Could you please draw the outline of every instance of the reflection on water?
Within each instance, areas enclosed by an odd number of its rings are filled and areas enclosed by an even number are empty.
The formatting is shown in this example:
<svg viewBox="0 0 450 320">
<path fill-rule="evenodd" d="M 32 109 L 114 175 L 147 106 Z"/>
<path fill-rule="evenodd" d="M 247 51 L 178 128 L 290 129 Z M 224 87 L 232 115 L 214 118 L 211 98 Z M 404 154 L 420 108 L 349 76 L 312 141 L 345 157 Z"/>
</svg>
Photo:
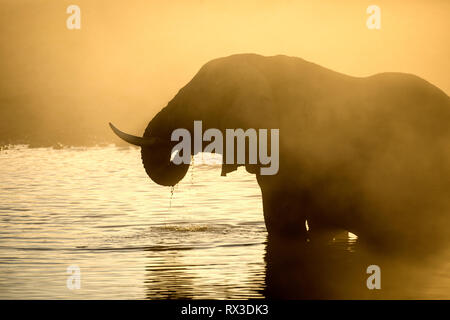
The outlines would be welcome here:
<svg viewBox="0 0 450 320">
<path fill-rule="evenodd" d="M 450 295 L 450 254 L 447 253 L 429 260 L 423 260 L 403 254 L 386 254 L 369 249 L 362 244 L 355 240 L 341 238 L 328 243 L 312 243 L 306 244 L 292 243 L 276 244 L 268 243 L 266 256 L 267 268 L 265 296 L 273 298 L 296 299 L 448 299 Z M 376 265 L 380 267 L 381 273 L 381 290 L 369 290 L 367 286 L 367 280 L 371 274 L 366 274 L 369 265 Z"/>
<path fill-rule="evenodd" d="M 132 299 L 199 298 L 348 298 L 449 298 L 450 286 L 449 269 L 450 255 L 446 253 L 429 261 L 420 262 L 368 253 L 355 239 L 349 239 L 346 234 L 329 243 L 276 243 L 272 240 L 268 241 L 262 215 L 261 194 L 254 177 L 241 170 L 221 178 L 219 165 L 202 165 L 198 158 L 194 167 L 174 190 L 156 185 L 148 179 L 142 167 L 138 149 L 109 147 L 101 148 L 35 149 L 17 148 L 0 151 L 0 298 Z M 382 272 L 382 291 L 367 290 L 365 269 L 371 264 L 380 265 Z M 81 290 L 68 290 L 66 267 L 74 264 L 81 268 Z"/>
</svg>

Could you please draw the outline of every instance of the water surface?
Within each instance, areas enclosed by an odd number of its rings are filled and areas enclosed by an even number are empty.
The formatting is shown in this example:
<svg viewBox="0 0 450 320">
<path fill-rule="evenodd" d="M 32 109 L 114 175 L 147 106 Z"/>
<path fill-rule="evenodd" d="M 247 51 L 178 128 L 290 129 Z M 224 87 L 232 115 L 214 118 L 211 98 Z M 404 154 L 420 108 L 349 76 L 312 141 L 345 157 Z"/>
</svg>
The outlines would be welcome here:
<svg viewBox="0 0 450 320">
<path fill-rule="evenodd" d="M 288 245 L 278 246 L 268 243 L 262 212 L 261 193 L 254 176 L 241 169 L 224 177 L 220 177 L 220 165 L 206 165 L 201 163 L 201 156 L 197 157 L 186 176 L 174 189 L 158 186 L 148 178 L 141 164 L 139 149 L 114 147 L 52 149 L 17 146 L 0 152 L 0 299 L 141 299 L 188 298 L 241 299 L 271 297 L 294 298 L 450 298 L 449 265 L 450 255 L 446 254 L 429 263 L 424 267 L 386 257 L 367 255 L 354 238 L 346 235 L 323 247 Z M 375 292 L 367 289 L 365 268 L 371 263 L 379 264 L 384 271 L 382 290 Z M 67 268 L 72 264 L 81 269 L 81 289 L 72 291 L 67 288 Z"/>
</svg>

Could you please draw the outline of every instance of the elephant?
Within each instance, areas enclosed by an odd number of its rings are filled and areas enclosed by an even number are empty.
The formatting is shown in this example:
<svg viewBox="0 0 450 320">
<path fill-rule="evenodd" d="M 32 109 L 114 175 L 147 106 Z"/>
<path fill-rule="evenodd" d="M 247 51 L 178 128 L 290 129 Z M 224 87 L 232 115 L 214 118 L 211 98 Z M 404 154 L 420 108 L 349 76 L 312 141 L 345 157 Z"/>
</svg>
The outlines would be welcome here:
<svg viewBox="0 0 450 320">
<path fill-rule="evenodd" d="M 179 127 L 193 132 L 193 121 L 201 120 L 204 128 L 216 128 L 223 132 L 228 128 L 279 129 L 279 172 L 274 175 L 262 175 L 250 164 L 222 164 L 222 176 L 244 165 L 247 171 L 255 175 L 261 189 L 264 219 L 270 239 L 312 241 L 324 235 L 333 235 L 336 230 L 344 230 L 354 233 L 363 241 L 392 248 L 408 248 L 414 250 L 435 248 L 449 240 L 450 194 L 450 98 L 442 90 L 419 77 L 411 74 L 388 72 L 365 77 L 355 77 L 336 72 L 300 58 L 281 55 L 265 56 L 254 54 L 238 54 L 216 59 L 205 64 L 198 72 L 149 123 L 142 137 L 126 134 L 110 124 L 114 132 L 125 141 L 141 147 L 143 165 L 149 177 L 158 184 L 172 187 L 183 178 L 189 167 L 188 162 L 176 166 L 171 160 L 171 151 L 175 143 L 171 139 L 171 133 Z"/>
</svg>

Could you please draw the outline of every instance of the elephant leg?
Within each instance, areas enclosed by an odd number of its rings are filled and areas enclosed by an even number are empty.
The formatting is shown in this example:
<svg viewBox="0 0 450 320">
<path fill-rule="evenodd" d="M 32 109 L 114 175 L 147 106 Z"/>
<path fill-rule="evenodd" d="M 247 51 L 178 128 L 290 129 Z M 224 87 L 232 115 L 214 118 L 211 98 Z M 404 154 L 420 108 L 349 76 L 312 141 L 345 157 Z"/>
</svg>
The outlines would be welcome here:
<svg viewBox="0 0 450 320">
<path fill-rule="evenodd" d="M 263 207 L 265 223 L 270 238 L 307 240 L 307 232 L 305 224 L 306 220 L 306 216 L 301 206 L 301 203 L 296 195 L 287 188 L 284 188 L 278 184 L 275 186 L 262 183 L 258 180 L 260 184 L 262 192 Z"/>
</svg>

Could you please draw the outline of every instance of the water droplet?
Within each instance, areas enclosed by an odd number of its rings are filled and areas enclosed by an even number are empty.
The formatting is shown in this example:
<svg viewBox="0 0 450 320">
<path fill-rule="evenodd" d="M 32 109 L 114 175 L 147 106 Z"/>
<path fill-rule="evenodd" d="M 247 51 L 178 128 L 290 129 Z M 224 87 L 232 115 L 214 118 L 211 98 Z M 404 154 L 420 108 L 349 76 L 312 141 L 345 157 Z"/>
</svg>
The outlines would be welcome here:
<svg viewBox="0 0 450 320">
<path fill-rule="evenodd" d="M 175 187 L 176 186 L 171 186 L 171 190 L 170 193 L 171 191 L 169 205 L 169 209 L 171 209 L 171 205 L 174 193 Z"/>
</svg>

